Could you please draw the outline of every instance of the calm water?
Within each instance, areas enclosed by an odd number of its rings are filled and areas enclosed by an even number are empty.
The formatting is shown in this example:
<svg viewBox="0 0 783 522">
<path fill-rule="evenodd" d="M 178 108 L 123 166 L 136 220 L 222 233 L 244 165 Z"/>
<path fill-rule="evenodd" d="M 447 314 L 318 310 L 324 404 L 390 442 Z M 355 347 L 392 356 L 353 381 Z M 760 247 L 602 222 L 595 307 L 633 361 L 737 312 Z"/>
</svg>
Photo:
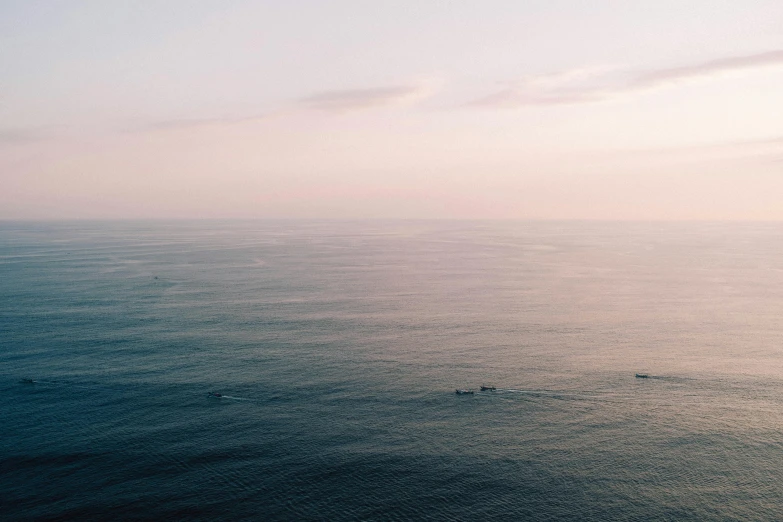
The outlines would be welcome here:
<svg viewBox="0 0 783 522">
<path fill-rule="evenodd" d="M 773 520 L 783 516 L 783 226 L 772 224 L 662 224 L 430 222 L 346 223 L 268 222 L 94 223 L 4 223 L 0 223 L 0 391 L 0 516 L 6 520 L 108 519 L 301 520 Z M 455 388 L 477 388 L 485 382 L 498 390 L 457 397 Z"/>
</svg>

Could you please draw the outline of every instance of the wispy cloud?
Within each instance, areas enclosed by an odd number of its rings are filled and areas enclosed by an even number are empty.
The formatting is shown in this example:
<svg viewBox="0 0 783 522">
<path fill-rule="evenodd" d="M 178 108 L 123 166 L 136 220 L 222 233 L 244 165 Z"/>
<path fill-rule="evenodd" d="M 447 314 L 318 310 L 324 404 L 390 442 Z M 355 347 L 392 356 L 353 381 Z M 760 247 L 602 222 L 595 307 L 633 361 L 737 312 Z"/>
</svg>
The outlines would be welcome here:
<svg viewBox="0 0 783 522">
<path fill-rule="evenodd" d="M 230 126 L 239 124 L 259 122 L 276 118 L 295 112 L 295 110 L 289 107 L 272 109 L 265 112 L 251 113 L 243 115 L 227 115 L 211 117 L 198 117 L 190 118 L 186 117 L 155 121 L 147 124 L 126 129 L 125 132 L 132 133 L 154 131 L 173 131 L 204 127 L 211 127 Z"/>
<path fill-rule="evenodd" d="M 149 129 L 162 130 L 172 130 L 211 125 L 216 125 L 232 123 L 236 120 L 235 119 L 229 118 L 180 118 L 155 122 L 148 126 Z"/>
<path fill-rule="evenodd" d="M 129 132 L 157 130 L 177 130 L 198 127 L 231 125 L 254 122 L 297 113 L 312 111 L 338 113 L 412 104 L 429 96 L 435 92 L 435 82 L 424 82 L 416 85 L 403 85 L 363 89 L 336 90 L 318 92 L 296 100 L 279 108 L 263 113 L 245 115 L 199 118 L 178 118 L 158 121 Z"/>
<path fill-rule="evenodd" d="M 433 94 L 434 90 L 432 83 L 424 83 L 417 85 L 403 85 L 364 89 L 337 90 L 320 92 L 298 100 L 298 106 L 309 109 L 323 111 L 339 112 L 408 104 L 421 100 Z"/>
<path fill-rule="evenodd" d="M 273 115 L 272 112 L 267 114 L 262 114 L 238 117 L 233 116 L 206 118 L 182 118 L 158 121 L 151 124 L 144 128 L 144 130 L 174 130 L 206 126 L 229 125 L 266 119 Z"/>
<path fill-rule="evenodd" d="M 473 101 L 467 105 L 479 107 L 498 108 L 526 106 L 564 105 L 596 102 L 604 100 L 607 96 L 605 91 L 594 90 L 549 92 L 531 92 L 527 89 L 518 87 L 509 87 L 490 95 Z"/>
<path fill-rule="evenodd" d="M 774 50 L 767 52 L 749 55 L 729 57 L 686 66 L 660 69 L 637 73 L 609 68 L 583 68 L 560 72 L 527 77 L 496 92 L 468 103 L 469 106 L 494 108 L 579 104 L 606 101 L 617 97 L 671 86 L 691 80 L 713 77 L 729 72 L 783 65 L 783 50 Z"/>
<path fill-rule="evenodd" d="M 606 99 L 620 84 L 624 75 L 615 68 L 607 67 L 589 67 L 523 77 L 519 80 L 505 85 L 501 90 L 468 103 L 469 106 L 493 108 L 509 108 L 525 106 L 542 106 L 580 104 L 596 102 Z"/>
<path fill-rule="evenodd" d="M 39 133 L 33 132 L 27 129 L 0 129 L 0 145 L 6 144 L 8 145 L 12 144 L 36 141 L 43 139 Z"/>
<path fill-rule="evenodd" d="M 597 150 L 591 152 L 592 160 L 610 160 L 634 158 L 645 162 L 696 163 L 711 162 L 726 165 L 729 161 L 733 164 L 758 164 L 778 164 L 783 158 L 783 136 L 745 140 L 734 140 L 685 145 L 645 148 L 632 148 Z"/>
<path fill-rule="evenodd" d="M 648 89 L 674 83 L 680 81 L 712 76 L 728 72 L 783 64 L 783 50 L 776 50 L 768 52 L 750 55 L 730 57 L 688 66 L 663 69 L 648 72 L 637 77 L 628 85 L 628 89 Z"/>
</svg>

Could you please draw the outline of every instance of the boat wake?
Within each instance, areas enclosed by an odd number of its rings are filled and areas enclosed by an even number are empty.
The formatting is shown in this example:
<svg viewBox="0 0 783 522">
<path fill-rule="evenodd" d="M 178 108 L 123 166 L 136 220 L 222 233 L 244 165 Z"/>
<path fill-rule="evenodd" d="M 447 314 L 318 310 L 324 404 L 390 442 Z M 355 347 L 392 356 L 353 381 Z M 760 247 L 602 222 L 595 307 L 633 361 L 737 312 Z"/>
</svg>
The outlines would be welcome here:
<svg viewBox="0 0 783 522">
<path fill-rule="evenodd" d="M 21 384 L 30 385 L 34 384 L 39 385 L 60 386 L 64 387 L 84 389 L 93 389 L 94 387 L 84 385 L 75 383 L 69 381 L 51 380 L 42 380 L 27 378 L 23 378 L 18 381 Z"/>
<path fill-rule="evenodd" d="M 208 392 L 207 395 L 208 398 L 219 399 L 231 400 L 236 401 L 252 401 L 255 399 L 227 395 L 215 392 Z"/>
<path fill-rule="evenodd" d="M 224 395 L 222 398 L 225 399 L 237 401 L 252 401 L 255 399 L 241 397 L 229 396 Z"/>
</svg>

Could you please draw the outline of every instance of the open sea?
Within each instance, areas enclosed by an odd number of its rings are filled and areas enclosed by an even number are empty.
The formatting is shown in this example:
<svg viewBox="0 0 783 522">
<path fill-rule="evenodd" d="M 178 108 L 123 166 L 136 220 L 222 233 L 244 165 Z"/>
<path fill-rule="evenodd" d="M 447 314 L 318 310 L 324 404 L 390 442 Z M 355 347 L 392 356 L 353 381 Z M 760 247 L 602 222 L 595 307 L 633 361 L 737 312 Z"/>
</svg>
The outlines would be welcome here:
<svg viewBox="0 0 783 522">
<path fill-rule="evenodd" d="M 779 223 L 658 223 L 405 221 L 354 222 L 257 221 L 149 222 L 0 222 L 0 520 L 40 520 L 782 520 L 783 514 L 783 228 Z M 476 390 L 474 394 L 456 395 L 456 388 Z"/>
</svg>

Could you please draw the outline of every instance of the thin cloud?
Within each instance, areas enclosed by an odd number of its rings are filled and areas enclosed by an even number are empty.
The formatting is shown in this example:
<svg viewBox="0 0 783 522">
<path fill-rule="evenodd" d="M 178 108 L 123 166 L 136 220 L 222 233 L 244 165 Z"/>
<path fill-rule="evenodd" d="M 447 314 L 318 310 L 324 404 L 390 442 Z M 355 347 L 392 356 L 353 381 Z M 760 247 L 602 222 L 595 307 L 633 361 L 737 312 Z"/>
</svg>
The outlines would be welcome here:
<svg viewBox="0 0 783 522">
<path fill-rule="evenodd" d="M 783 136 L 765 138 L 723 141 L 707 143 L 660 147 L 623 149 L 622 152 L 635 154 L 640 153 L 654 153 L 691 152 L 734 149 L 737 150 L 742 149 L 746 150 L 763 147 L 777 148 L 783 150 Z"/>
<path fill-rule="evenodd" d="M 375 108 L 394 105 L 400 105 L 414 102 L 429 95 L 429 90 L 423 86 L 403 86 L 396 86 L 366 89 L 339 90 L 322 92 L 300 99 L 298 105 L 304 108 L 322 111 L 340 112 L 353 110 Z"/>
<path fill-rule="evenodd" d="M 232 115 L 215 117 L 197 118 L 177 118 L 166 120 L 162 120 L 136 127 L 126 129 L 124 132 L 131 133 L 155 131 L 173 131 L 204 127 L 212 127 L 227 126 L 264 121 L 283 116 L 295 111 L 290 108 L 284 108 L 267 111 L 263 113 L 258 113 L 241 116 L 237 115 Z"/>
<path fill-rule="evenodd" d="M 185 118 L 181 119 L 174 119 L 155 122 L 149 126 L 149 128 L 159 130 L 174 130 L 211 125 L 217 125 L 234 123 L 237 120 L 230 118 L 196 118 L 190 119 Z"/>
<path fill-rule="evenodd" d="M 766 164 L 779 162 L 783 157 L 783 136 L 745 140 L 722 141 L 709 143 L 649 148 L 631 148 L 597 151 L 592 152 L 596 158 L 643 158 L 646 160 L 661 160 L 677 162 L 725 162 L 729 161 L 750 164 Z"/>
<path fill-rule="evenodd" d="M 426 82 L 420 85 L 410 86 L 397 86 L 365 89 L 342 90 L 321 92 L 296 100 L 287 106 L 264 113 L 245 116 L 232 116 L 205 118 L 181 118 L 158 121 L 128 132 L 167 130 L 177 130 L 209 126 L 225 126 L 258 121 L 308 111 L 331 112 L 337 113 L 410 104 L 429 96 L 435 91 L 431 82 Z"/>
<path fill-rule="evenodd" d="M 208 126 L 222 126 L 264 120 L 277 115 L 282 111 L 274 111 L 268 113 L 245 116 L 232 116 L 208 118 L 185 118 L 165 120 L 155 122 L 139 130 L 176 130 Z"/>
<path fill-rule="evenodd" d="M 663 69 L 643 74 L 633 80 L 629 86 L 633 89 L 643 89 L 652 88 L 684 80 L 713 76 L 726 72 L 770 66 L 783 64 L 783 50 L 775 50 L 768 52 L 750 55 L 724 58 L 690 66 Z"/>
<path fill-rule="evenodd" d="M 22 129 L 0 129 L 0 144 L 5 144 L 9 145 L 12 144 L 36 141 L 43 139 L 40 134 L 31 132 L 30 130 Z"/>
<path fill-rule="evenodd" d="M 713 77 L 728 72 L 783 65 L 783 50 L 775 50 L 751 55 L 729 57 L 688 66 L 655 70 L 637 74 L 609 69 L 578 69 L 543 75 L 528 77 L 497 92 L 470 102 L 468 106 L 492 108 L 508 108 L 530 106 L 565 105 L 592 103 L 606 101 L 618 97 L 670 86 L 690 80 Z"/>
<path fill-rule="evenodd" d="M 511 87 L 490 95 L 479 99 L 469 103 L 470 106 L 496 108 L 506 107 L 510 108 L 522 106 L 539 106 L 580 104 L 601 101 L 605 97 L 601 92 L 596 91 L 549 93 L 542 93 L 538 94 L 526 92 L 522 89 L 515 87 Z"/>
<path fill-rule="evenodd" d="M 468 103 L 468 106 L 494 108 L 510 108 L 522 106 L 545 106 L 579 104 L 598 102 L 607 98 L 616 87 L 618 81 L 616 69 L 611 67 L 589 67 L 544 74 L 527 76 L 516 82 L 510 84 L 501 90 L 488 96 L 483 97 Z"/>
</svg>

